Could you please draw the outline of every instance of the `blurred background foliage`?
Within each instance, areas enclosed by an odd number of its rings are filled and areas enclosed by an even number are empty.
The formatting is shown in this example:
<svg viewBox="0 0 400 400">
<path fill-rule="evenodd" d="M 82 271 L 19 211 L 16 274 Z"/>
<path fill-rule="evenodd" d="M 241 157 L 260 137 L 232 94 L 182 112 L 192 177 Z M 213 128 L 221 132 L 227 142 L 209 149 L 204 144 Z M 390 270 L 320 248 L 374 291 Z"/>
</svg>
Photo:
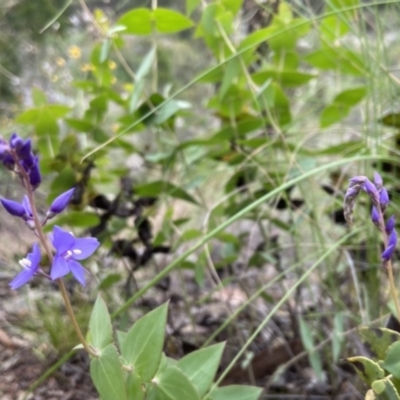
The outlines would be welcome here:
<svg viewBox="0 0 400 400">
<path fill-rule="evenodd" d="M 95 277 L 93 287 L 104 292 L 111 309 L 128 299 L 167 263 L 158 257 L 164 254 L 170 260 L 212 229 L 288 181 L 324 165 L 348 157 L 398 157 L 400 118 L 398 99 L 400 6 L 398 1 L 327 0 L 323 1 L 190 0 L 184 1 L 115 1 L 7 0 L 0 5 L 0 115 L 4 137 L 13 130 L 34 138 L 49 191 L 42 189 L 43 203 L 75 185 L 76 189 L 70 212 L 53 221 L 99 237 L 103 244 L 105 259 L 90 268 Z M 177 295 L 187 311 L 211 301 L 210 292 L 224 298 L 220 289 L 237 288 L 248 313 L 241 314 L 246 323 L 246 333 L 239 323 L 218 340 L 231 339 L 237 349 L 236 333 L 246 340 L 277 301 L 286 298 L 285 315 L 273 314 L 278 328 L 250 347 L 253 355 L 275 337 L 300 337 L 318 379 L 340 387 L 333 364 L 348 352 L 342 335 L 356 325 L 388 315 L 386 280 L 379 262 L 379 241 L 369 220 L 367 200 L 363 200 L 357 210 L 356 224 L 365 228 L 326 260 L 295 292 L 289 290 L 319 257 L 346 234 L 341 200 L 350 175 L 371 174 L 375 168 L 381 171 L 392 196 L 394 213 L 398 214 L 399 177 L 396 163 L 362 161 L 325 171 L 280 191 L 216 237 L 207 246 L 179 266 L 180 288 L 192 287 L 183 293 L 167 279 L 154 288 L 153 297 Z M 333 331 L 330 349 L 318 354 L 313 348 Z M 46 328 L 56 348 L 64 352 L 68 345 L 56 338 L 57 328 Z M 199 347 L 209 334 L 193 331 L 192 341 Z M 261 289 L 279 275 L 275 288 Z M 187 325 L 202 325 L 192 314 Z M 213 324 L 202 323 L 213 330 L 218 321 Z M 37 311 L 51 309 L 42 305 Z"/>
</svg>

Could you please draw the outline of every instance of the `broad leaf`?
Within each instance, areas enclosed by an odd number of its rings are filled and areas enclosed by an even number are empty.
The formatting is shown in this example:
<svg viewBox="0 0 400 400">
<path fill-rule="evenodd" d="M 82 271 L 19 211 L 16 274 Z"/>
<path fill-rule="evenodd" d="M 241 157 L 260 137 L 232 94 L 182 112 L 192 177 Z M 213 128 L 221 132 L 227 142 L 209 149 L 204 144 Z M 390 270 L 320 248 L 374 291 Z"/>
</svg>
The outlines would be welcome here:
<svg viewBox="0 0 400 400">
<path fill-rule="evenodd" d="M 158 8 L 154 10 L 153 17 L 155 21 L 155 25 L 158 32 L 163 33 L 175 33 L 193 27 L 193 22 L 189 18 L 182 14 L 176 11 L 168 9 L 162 8 Z"/>
<path fill-rule="evenodd" d="M 132 365 L 134 372 L 144 381 L 148 382 L 153 378 L 158 368 L 161 358 L 164 340 L 166 321 L 167 316 L 168 304 L 165 304 L 148 313 L 139 319 L 128 332 L 121 345 L 121 353 L 126 362 Z"/>
<path fill-rule="evenodd" d="M 223 350 L 224 350 L 225 343 L 220 343 L 190 353 L 177 362 L 176 366 L 181 369 L 190 380 L 200 395 L 202 397 L 210 387 L 213 381 L 214 377 L 219 365 Z"/>
<path fill-rule="evenodd" d="M 125 384 L 117 350 L 114 344 L 110 344 L 102 350 L 101 355 L 97 358 L 93 358 L 90 365 L 90 373 L 95 386 L 100 395 L 103 400 L 127 400 L 127 397 L 125 389 Z"/>
<path fill-rule="evenodd" d="M 397 341 L 394 343 L 387 349 L 386 356 L 382 365 L 385 370 L 386 370 L 399 380 L 400 378 L 400 341 Z"/>
<path fill-rule="evenodd" d="M 388 376 L 386 378 L 379 380 L 376 381 L 371 384 L 372 388 L 380 397 L 378 398 L 385 400 L 399 400 L 400 398 L 399 394 L 396 389 L 393 383 Z"/>
<path fill-rule="evenodd" d="M 150 9 L 146 8 L 138 8 L 129 11 L 121 16 L 119 20 L 117 21 L 117 25 L 122 25 L 126 27 L 126 30 L 123 31 L 124 34 L 145 35 L 151 34 L 152 30 L 152 14 Z"/>
<path fill-rule="evenodd" d="M 349 114 L 350 110 L 347 106 L 342 105 L 338 104 L 331 104 L 324 109 L 320 116 L 320 126 L 321 128 L 325 128 L 344 119 Z"/>
<path fill-rule="evenodd" d="M 212 392 L 205 400 L 257 400 L 261 394 L 262 388 L 250 386 L 240 385 L 231 385 L 219 388 L 218 388 Z"/>
<path fill-rule="evenodd" d="M 346 361 L 352 364 L 360 378 L 370 386 L 375 381 L 384 378 L 385 372 L 378 363 L 366 357 L 358 356 L 354 357 L 346 358 Z"/>
<path fill-rule="evenodd" d="M 97 349 L 102 349 L 112 342 L 112 328 L 110 316 L 108 312 L 107 307 L 104 301 L 100 295 L 98 295 L 94 306 L 92 312 L 89 323 L 89 329 L 90 341 L 91 345 Z"/>
<path fill-rule="evenodd" d="M 362 327 L 358 330 L 364 344 L 369 350 L 373 355 L 374 359 L 380 360 L 384 360 L 386 356 L 387 349 L 396 341 L 400 340 L 400 335 L 398 332 L 385 328 L 376 328 Z"/>
<path fill-rule="evenodd" d="M 156 376 L 152 383 L 153 385 L 149 391 L 147 398 L 147 400 L 200 400 L 200 397 L 195 388 L 192 384 L 189 379 L 180 369 L 175 366 L 169 366 L 161 372 L 161 374 Z"/>
</svg>

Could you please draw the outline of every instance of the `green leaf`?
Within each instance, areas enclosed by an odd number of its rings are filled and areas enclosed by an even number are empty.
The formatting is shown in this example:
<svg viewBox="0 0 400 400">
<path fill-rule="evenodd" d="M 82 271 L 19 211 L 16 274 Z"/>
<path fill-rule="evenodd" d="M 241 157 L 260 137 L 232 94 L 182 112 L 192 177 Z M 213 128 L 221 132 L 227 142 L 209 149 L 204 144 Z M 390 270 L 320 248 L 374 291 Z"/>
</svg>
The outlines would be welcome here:
<svg viewBox="0 0 400 400">
<path fill-rule="evenodd" d="M 105 347 L 112 342 L 112 328 L 110 316 L 106 305 L 100 294 L 98 295 L 90 317 L 89 326 L 90 343 L 97 349 L 101 350 Z"/>
<path fill-rule="evenodd" d="M 138 8 L 129 11 L 121 16 L 119 20 L 117 21 L 117 25 L 122 25 L 127 28 L 121 33 L 126 34 L 143 35 L 147 35 L 151 34 L 152 30 L 152 13 L 150 9 L 144 8 Z"/>
<path fill-rule="evenodd" d="M 152 196 L 156 197 L 162 194 L 166 194 L 172 197 L 184 200 L 192 203 L 197 204 L 196 200 L 184 190 L 180 188 L 169 182 L 161 181 L 155 181 L 153 182 L 135 187 L 135 193 L 140 196 Z"/>
<path fill-rule="evenodd" d="M 16 122 L 24 124 L 33 125 L 38 135 L 54 135 L 58 133 L 58 127 L 57 120 L 61 118 L 70 111 L 70 108 L 65 106 L 59 105 L 43 105 L 43 106 L 25 111 L 16 118 Z"/>
<path fill-rule="evenodd" d="M 32 99 L 35 106 L 36 107 L 40 107 L 46 104 L 47 102 L 47 97 L 44 92 L 36 88 L 33 88 L 32 91 Z"/>
<path fill-rule="evenodd" d="M 156 28 L 160 33 L 175 33 L 190 28 L 194 25 L 190 19 L 184 15 L 176 11 L 168 9 L 162 8 L 158 8 L 153 11 Z"/>
<path fill-rule="evenodd" d="M 175 366 L 169 366 L 154 378 L 146 400 L 200 400 L 200 397 L 195 388 L 192 384 L 189 379 L 180 369 Z"/>
<path fill-rule="evenodd" d="M 384 360 L 386 356 L 386 352 L 389 346 L 400 339 L 400 335 L 398 332 L 385 328 L 380 328 L 360 327 L 358 331 L 365 346 L 373 355 L 374 359 L 380 360 Z"/>
<path fill-rule="evenodd" d="M 347 33 L 350 29 L 349 24 L 344 21 L 342 16 L 331 15 L 324 18 L 321 22 L 320 29 L 321 39 L 327 41 L 331 45 L 336 40 L 340 38 Z"/>
<path fill-rule="evenodd" d="M 219 365 L 222 354 L 224 349 L 225 343 L 219 343 L 190 353 L 177 362 L 176 366 L 181 369 L 190 380 L 200 395 L 201 398 L 207 391 L 210 388 Z"/>
<path fill-rule="evenodd" d="M 246 48 L 255 46 L 254 47 L 254 51 L 256 48 L 256 46 L 266 41 L 271 38 L 276 31 L 276 28 L 269 26 L 269 27 L 255 31 L 243 39 L 238 48 L 238 52 Z"/>
<path fill-rule="evenodd" d="M 260 85 L 269 79 L 272 78 L 283 86 L 288 87 L 294 87 L 303 85 L 311 80 L 315 75 L 292 70 L 267 69 L 257 72 L 252 75 L 254 82 Z"/>
<path fill-rule="evenodd" d="M 353 88 L 345 90 L 340 93 L 334 98 L 333 102 L 334 104 L 338 104 L 350 107 L 354 106 L 360 102 L 365 97 L 366 93 L 366 88 L 367 87 L 363 86 L 361 87 Z"/>
<path fill-rule="evenodd" d="M 155 56 L 155 49 L 153 46 L 143 59 L 136 73 L 135 77 L 137 81 L 142 79 L 147 75 L 150 70 L 154 60 Z"/>
<path fill-rule="evenodd" d="M 198 6 L 201 2 L 201 0 L 186 0 L 186 11 L 187 15 L 193 14 L 192 13 Z"/>
<path fill-rule="evenodd" d="M 115 346 L 112 343 L 102 350 L 101 355 L 97 358 L 93 358 L 90 365 L 90 373 L 95 386 L 100 395 L 103 400 L 127 400 L 127 397 L 125 389 L 125 384 L 124 380 L 118 352 Z"/>
<path fill-rule="evenodd" d="M 234 15 L 236 15 L 240 10 L 242 6 L 243 2 L 243 0 L 221 0 L 221 4 L 223 5 L 225 9 L 229 11 Z"/>
<path fill-rule="evenodd" d="M 263 389 L 258 387 L 249 386 L 241 385 L 232 385 L 218 388 L 211 393 L 209 397 L 206 398 L 206 400 L 257 400 L 261 394 Z"/>
<path fill-rule="evenodd" d="M 344 338 L 343 334 L 344 330 L 344 313 L 342 312 L 338 312 L 337 314 L 336 312 L 333 322 L 333 326 L 332 349 L 332 353 L 334 362 L 338 361 L 342 345 Z"/>
<path fill-rule="evenodd" d="M 98 290 L 104 290 L 108 289 L 120 281 L 121 281 L 122 277 L 120 274 L 114 273 L 110 273 L 110 274 L 106 276 L 107 277 L 103 279 L 98 286 Z"/>
<path fill-rule="evenodd" d="M 234 79 L 238 76 L 240 70 L 240 66 L 239 59 L 237 58 L 233 58 L 235 59 L 230 60 L 227 65 L 224 74 L 221 86 L 219 92 L 219 97 L 221 101 L 222 101 L 229 87 L 232 83 Z"/>
<path fill-rule="evenodd" d="M 346 361 L 352 364 L 360 378 L 370 386 L 375 381 L 384 378 L 385 372 L 378 363 L 366 357 L 358 356 L 354 357 L 346 358 Z"/>
<path fill-rule="evenodd" d="M 321 359 L 319 353 L 315 350 L 313 340 L 313 334 L 311 328 L 301 316 L 299 318 L 300 333 L 303 344 L 305 349 L 307 350 L 310 363 L 316 374 L 318 378 L 322 381 L 323 379 L 323 371 Z"/>
<path fill-rule="evenodd" d="M 55 225 L 67 225 L 75 227 L 81 227 L 83 228 L 88 227 L 92 227 L 99 224 L 100 220 L 99 215 L 93 213 L 76 211 L 71 211 L 66 214 L 61 215 L 51 220 L 50 224 L 46 224 L 46 228 L 51 227 Z"/>
<path fill-rule="evenodd" d="M 143 385 L 144 383 L 133 371 L 128 374 L 126 381 L 126 385 L 128 397 L 128 399 L 136 400 L 140 400 L 144 399 L 145 393 L 143 389 Z"/>
<path fill-rule="evenodd" d="M 396 112 L 392 113 L 389 113 L 384 116 L 380 119 L 378 121 L 384 125 L 387 126 L 393 127 L 400 128 L 400 113 L 394 113 Z"/>
<path fill-rule="evenodd" d="M 190 229 L 188 230 L 183 232 L 180 237 L 181 241 L 189 241 L 195 239 L 196 239 L 202 236 L 202 232 L 196 229 Z"/>
<path fill-rule="evenodd" d="M 383 363 L 382 367 L 394 376 L 395 378 L 400 379 L 400 341 L 397 341 L 394 343 L 387 349 L 386 356 Z"/>
<path fill-rule="evenodd" d="M 379 395 L 381 399 L 386 400 L 399 400 L 400 398 L 399 394 L 396 389 L 394 385 L 390 379 L 390 377 L 386 377 L 386 378 L 379 380 L 376 381 L 372 383 L 372 389 Z"/>
<path fill-rule="evenodd" d="M 316 51 L 306 56 L 304 60 L 315 67 L 324 70 L 336 70 L 343 73 L 361 76 L 363 76 L 367 74 L 366 66 L 359 54 L 342 47 L 336 47 L 334 48 L 324 48 Z"/>
<path fill-rule="evenodd" d="M 320 116 L 320 127 L 323 128 L 327 127 L 335 123 L 340 121 L 345 118 L 349 114 L 350 110 L 349 108 L 343 105 L 337 104 L 331 104 L 324 109 Z"/>
<path fill-rule="evenodd" d="M 121 346 L 121 353 L 125 360 L 132 366 L 135 373 L 139 375 L 141 379 L 147 382 L 153 378 L 158 368 L 160 362 L 163 347 L 168 307 L 167 303 L 144 315 L 138 320 L 128 332 L 126 337 Z"/>
<path fill-rule="evenodd" d="M 109 55 L 112 43 L 110 38 L 105 38 L 102 45 L 100 54 L 100 58 L 99 60 L 101 64 L 105 62 L 107 59 Z"/>
</svg>

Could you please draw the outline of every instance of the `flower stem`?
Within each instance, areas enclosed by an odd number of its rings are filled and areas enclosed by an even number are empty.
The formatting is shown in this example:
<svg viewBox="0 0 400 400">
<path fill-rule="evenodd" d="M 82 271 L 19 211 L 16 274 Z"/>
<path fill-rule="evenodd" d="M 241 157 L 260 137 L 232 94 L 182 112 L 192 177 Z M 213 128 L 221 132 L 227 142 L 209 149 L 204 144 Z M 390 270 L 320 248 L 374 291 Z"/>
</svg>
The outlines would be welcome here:
<svg viewBox="0 0 400 400">
<path fill-rule="evenodd" d="M 20 167 L 19 173 L 21 174 L 24 187 L 25 187 L 31 208 L 36 232 L 41 243 L 42 244 L 49 259 L 51 265 L 53 261 L 53 256 L 49 242 L 44 233 L 38 214 L 33 193 L 33 190 L 27 173 L 24 168 Z M 63 298 L 67 312 L 70 318 L 75 331 L 82 345 L 87 352 L 94 357 L 98 356 L 94 350 L 90 348 L 89 344 L 86 341 L 77 321 L 64 284 L 60 277 L 57 282 Z"/>
</svg>

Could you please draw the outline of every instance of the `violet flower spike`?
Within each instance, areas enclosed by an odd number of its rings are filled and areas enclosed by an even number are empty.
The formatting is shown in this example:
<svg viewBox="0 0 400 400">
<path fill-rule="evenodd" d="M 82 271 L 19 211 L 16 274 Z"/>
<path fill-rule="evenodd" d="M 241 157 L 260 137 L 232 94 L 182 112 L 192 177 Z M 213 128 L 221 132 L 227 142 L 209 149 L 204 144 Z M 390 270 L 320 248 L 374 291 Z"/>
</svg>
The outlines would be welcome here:
<svg viewBox="0 0 400 400">
<path fill-rule="evenodd" d="M 382 258 L 384 262 L 388 262 L 392 257 L 396 247 L 397 243 L 397 235 L 394 229 L 393 229 L 390 234 L 388 240 L 388 246 L 382 254 Z"/>
<path fill-rule="evenodd" d="M 32 253 L 27 254 L 27 257 L 19 261 L 20 265 L 25 269 L 17 275 L 9 284 L 9 285 L 13 290 L 17 289 L 28 282 L 28 281 L 32 279 L 35 274 L 37 274 L 41 257 L 39 246 L 36 242 L 32 248 Z"/>
<path fill-rule="evenodd" d="M 51 239 L 56 252 L 51 270 L 51 279 L 54 280 L 61 278 L 71 272 L 77 281 L 83 286 L 85 285 L 85 270 L 77 260 L 82 260 L 87 258 L 93 254 L 100 244 L 96 238 L 76 238 L 70 233 L 65 231 L 58 226 L 54 226 L 52 238 Z"/>
<path fill-rule="evenodd" d="M 55 215 L 61 213 L 68 205 L 74 192 L 75 188 L 73 188 L 63 193 L 54 199 L 47 213 L 46 218 L 49 219 L 53 218 Z"/>
</svg>

